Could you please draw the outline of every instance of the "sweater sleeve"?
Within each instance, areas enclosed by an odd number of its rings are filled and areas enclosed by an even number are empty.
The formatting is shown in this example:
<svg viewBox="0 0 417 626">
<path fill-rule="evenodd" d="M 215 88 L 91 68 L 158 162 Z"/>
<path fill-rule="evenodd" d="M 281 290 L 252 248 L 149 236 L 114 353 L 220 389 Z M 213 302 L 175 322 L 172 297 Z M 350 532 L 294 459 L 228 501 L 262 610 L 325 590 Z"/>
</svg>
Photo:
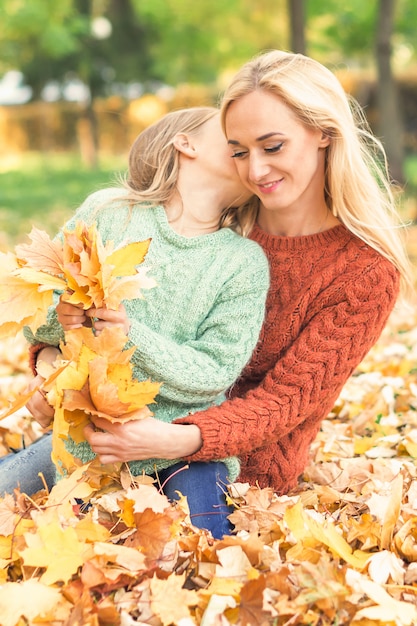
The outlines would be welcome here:
<svg viewBox="0 0 417 626">
<path fill-rule="evenodd" d="M 176 420 L 176 423 L 195 424 L 200 428 L 203 444 L 199 451 L 186 460 L 193 461 L 206 461 L 233 455 L 250 453 L 287 435 L 311 421 L 318 422 L 328 414 L 346 381 L 379 337 L 395 304 L 399 289 L 399 274 L 390 263 L 375 263 L 363 271 L 361 275 L 357 272 L 347 280 L 344 276 L 333 291 L 335 295 L 332 302 L 326 302 L 301 330 L 296 339 L 285 353 L 266 374 L 260 384 L 244 396 L 227 400 L 221 405 Z"/>
<path fill-rule="evenodd" d="M 269 284 L 268 263 L 260 249 L 259 255 L 252 258 L 250 264 L 242 263 L 240 273 L 234 275 L 223 288 L 211 310 L 200 327 L 196 338 L 181 344 L 152 330 L 143 323 L 136 320 L 132 320 L 127 347 L 137 346 L 131 362 L 147 376 L 163 383 L 159 394 L 167 399 L 186 404 L 195 404 L 197 399 L 202 402 L 211 401 L 226 390 L 235 381 L 249 359 L 258 339 L 264 317 L 266 296 Z"/>
</svg>

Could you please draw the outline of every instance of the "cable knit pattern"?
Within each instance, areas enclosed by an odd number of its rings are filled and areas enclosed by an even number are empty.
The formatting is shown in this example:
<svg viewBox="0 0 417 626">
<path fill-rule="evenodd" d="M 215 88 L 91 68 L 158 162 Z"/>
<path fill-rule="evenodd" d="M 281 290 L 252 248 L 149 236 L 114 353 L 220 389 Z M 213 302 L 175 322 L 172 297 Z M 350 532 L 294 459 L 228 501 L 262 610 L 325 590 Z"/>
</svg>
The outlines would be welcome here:
<svg viewBox="0 0 417 626">
<path fill-rule="evenodd" d="M 134 376 L 139 380 L 151 379 L 163 383 L 155 403 L 150 406 L 156 418 L 166 422 L 222 402 L 226 391 L 238 376 L 249 359 L 257 341 L 264 317 L 266 295 L 269 284 L 268 262 L 260 246 L 228 229 L 194 237 L 184 237 L 171 230 L 163 207 L 136 206 L 130 211 L 119 197 L 124 191 L 112 189 L 98 192 L 89 197 L 66 227 L 73 230 L 76 220 L 82 220 L 89 224 L 95 221 L 103 241 L 113 240 L 115 245 L 152 238 L 143 266 L 157 282 L 157 286 L 142 293 L 144 297 L 124 302 L 131 324 L 128 346 L 137 346 L 132 359 Z M 52 308 L 46 325 L 38 329 L 35 337 L 26 332 L 27 339 L 34 345 L 39 342 L 57 345 L 62 337 L 62 328 L 57 320 L 56 311 Z M 174 464 L 177 460 L 151 459 L 145 462 L 130 462 L 132 474 L 151 473 Z M 91 459 L 93 454 L 87 441 L 77 446 L 69 441 L 68 450 L 84 461 Z M 227 458 L 231 481 L 235 479 L 239 469 L 238 458 Z"/>
<path fill-rule="evenodd" d="M 238 454 L 242 462 L 239 480 L 264 487 L 271 486 L 277 493 L 286 493 L 295 486 L 307 463 L 309 448 L 319 429 L 321 421 L 329 413 L 348 378 L 378 338 L 396 301 L 399 289 L 399 274 L 392 264 L 341 225 L 321 233 L 309 236 L 289 238 L 269 235 L 255 226 L 250 237 L 262 246 L 270 262 L 271 286 L 267 300 L 266 319 L 254 354 L 237 382 L 229 392 L 229 399 L 221 406 L 176 421 L 180 423 L 193 423 L 200 427 L 203 440 L 202 448 L 187 460 L 200 461 Z"/>
</svg>

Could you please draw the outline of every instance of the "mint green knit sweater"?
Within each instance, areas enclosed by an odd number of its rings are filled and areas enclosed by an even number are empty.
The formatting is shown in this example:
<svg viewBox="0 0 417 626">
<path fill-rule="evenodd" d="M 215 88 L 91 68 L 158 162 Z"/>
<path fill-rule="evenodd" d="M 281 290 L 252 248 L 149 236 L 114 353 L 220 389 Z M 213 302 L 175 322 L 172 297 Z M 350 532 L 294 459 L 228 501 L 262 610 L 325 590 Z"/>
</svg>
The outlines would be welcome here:
<svg viewBox="0 0 417 626">
<path fill-rule="evenodd" d="M 112 240 L 115 245 L 152 238 L 143 266 L 157 282 L 157 286 L 143 292 L 144 298 L 124 302 L 131 323 L 128 347 L 137 347 L 132 359 L 134 376 L 139 380 L 149 379 L 163 383 L 154 403 L 149 406 L 155 418 L 166 422 L 223 402 L 226 391 L 234 382 L 249 359 L 256 344 L 264 316 L 265 301 L 269 283 L 268 263 L 260 246 L 228 229 L 193 237 L 183 237 L 171 229 L 163 207 L 135 206 L 130 211 L 120 198 L 124 192 L 119 189 L 107 189 L 90 195 L 65 228 L 73 229 L 78 219 L 90 224 L 95 221 L 103 241 Z M 45 342 L 57 346 L 65 335 L 52 307 L 46 325 L 40 327 L 34 336 L 26 330 L 25 336 L 32 343 Z M 151 459 L 129 463 L 133 475 L 150 474 L 174 464 L 177 460 Z M 67 442 L 67 449 L 85 463 L 95 455 L 87 442 L 76 444 L 71 440 Z M 230 480 L 235 480 L 239 471 L 239 461 L 235 457 L 224 460 L 228 467 Z"/>
</svg>

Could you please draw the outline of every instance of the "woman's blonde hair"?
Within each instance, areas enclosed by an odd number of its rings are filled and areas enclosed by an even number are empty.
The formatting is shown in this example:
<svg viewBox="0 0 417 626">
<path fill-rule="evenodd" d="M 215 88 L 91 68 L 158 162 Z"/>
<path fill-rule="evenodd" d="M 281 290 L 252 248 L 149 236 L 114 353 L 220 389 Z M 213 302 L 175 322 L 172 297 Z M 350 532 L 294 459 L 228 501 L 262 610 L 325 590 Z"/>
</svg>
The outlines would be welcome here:
<svg viewBox="0 0 417 626">
<path fill-rule="evenodd" d="M 132 204 L 146 202 L 148 206 L 157 206 L 169 201 L 177 190 L 177 184 L 179 169 L 180 154 L 174 145 L 175 136 L 179 133 L 194 135 L 198 134 L 205 123 L 220 114 L 219 108 L 202 106 L 176 110 L 168 113 L 156 122 L 148 127 L 137 136 L 130 150 L 128 162 L 129 164 L 127 176 L 123 182 L 124 186 L 128 191 L 127 200 Z M 219 221 L 219 227 L 231 227 L 238 231 L 247 230 L 246 226 L 247 212 L 243 210 L 240 218 L 236 218 L 235 214 L 238 207 L 225 207 Z"/>
<path fill-rule="evenodd" d="M 392 185 L 389 178 L 385 152 L 381 143 L 372 133 L 359 104 L 347 94 L 334 74 L 319 62 L 303 55 L 276 50 L 261 54 L 245 64 L 238 72 L 224 93 L 221 106 L 222 123 L 224 127 L 228 109 L 231 103 L 256 90 L 266 91 L 277 95 L 293 112 L 306 127 L 319 130 L 330 138 L 330 144 L 327 148 L 325 171 L 325 199 L 330 210 L 348 229 L 392 262 L 401 274 L 404 294 L 412 289 L 413 281 L 411 264 L 405 249 L 403 223 L 396 209 Z M 255 199 L 240 210 L 246 213 L 246 218 L 238 217 L 250 229 L 256 220 L 259 207 L 259 199 Z"/>
</svg>

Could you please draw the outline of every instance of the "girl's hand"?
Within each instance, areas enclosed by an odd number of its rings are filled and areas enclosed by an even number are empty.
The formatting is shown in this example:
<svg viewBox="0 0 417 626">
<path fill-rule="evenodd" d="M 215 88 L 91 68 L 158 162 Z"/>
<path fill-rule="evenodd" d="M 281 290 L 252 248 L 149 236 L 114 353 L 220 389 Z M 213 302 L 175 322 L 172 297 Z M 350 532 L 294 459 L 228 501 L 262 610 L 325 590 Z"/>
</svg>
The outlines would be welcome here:
<svg viewBox="0 0 417 626">
<path fill-rule="evenodd" d="M 26 407 L 38 423 L 45 429 L 51 424 L 54 416 L 54 408 L 49 404 L 45 395 L 41 390 L 37 390 L 31 397 L 26 404 Z M 38 375 L 31 380 L 26 389 L 27 393 L 32 390 L 41 386 L 45 380 L 39 373 Z"/>
<path fill-rule="evenodd" d="M 104 308 L 91 308 L 85 312 L 86 316 L 92 320 L 92 325 L 96 335 L 99 335 L 102 330 L 106 327 L 111 328 L 109 327 L 117 326 L 121 327 L 125 335 L 128 335 L 130 327 L 130 323 L 124 305 L 121 303 L 117 311 Z"/>
<path fill-rule="evenodd" d="M 134 420 L 123 423 L 114 423 L 102 418 L 94 418 L 92 424 L 85 427 L 84 434 L 102 464 L 143 460 L 152 458 L 175 459 L 191 455 L 201 447 L 202 443 L 200 430 L 197 426 L 165 423 L 150 417 L 144 419 Z"/>
<path fill-rule="evenodd" d="M 91 327 L 91 319 L 87 317 L 86 312 L 81 305 L 74 305 L 69 303 L 65 300 L 66 296 L 65 293 L 60 296 L 60 300 L 56 308 L 58 321 L 59 321 L 65 331 L 71 330 L 85 326 Z"/>
<path fill-rule="evenodd" d="M 53 419 L 54 415 L 54 409 L 49 403 L 44 392 L 38 389 L 31 397 L 26 404 L 26 407 L 30 412 L 34 418 L 43 428 L 47 428 Z M 43 348 L 37 355 L 37 367 L 40 367 L 42 362 L 52 367 L 61 354 L 60 350 L 56 347 L 52 346 L 48 346 Z M 38 373 L 29 383 L 25 392 L 29 392 L 36 388 L 40 388 L 45 381 L 45 377 Z"/>
</svg>

